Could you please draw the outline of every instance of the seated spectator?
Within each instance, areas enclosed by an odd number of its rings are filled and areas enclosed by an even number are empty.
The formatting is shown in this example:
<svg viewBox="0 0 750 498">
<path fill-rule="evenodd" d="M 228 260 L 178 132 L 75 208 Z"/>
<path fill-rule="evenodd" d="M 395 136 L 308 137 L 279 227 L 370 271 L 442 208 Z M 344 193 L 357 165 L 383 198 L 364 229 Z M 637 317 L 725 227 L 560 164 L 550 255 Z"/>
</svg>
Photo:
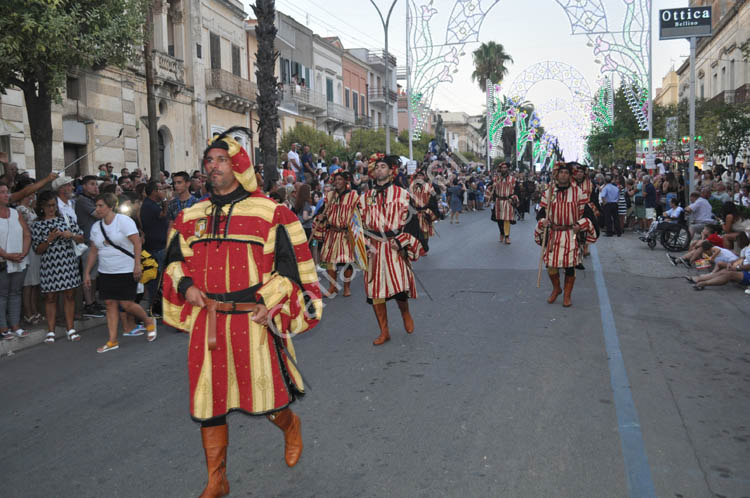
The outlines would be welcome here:
<svg viewBox="0 0 750 498">
<path fill-rule="evenodd" d="M 739 258 L 730 251 L 733 256 L 730 261 L 723 260 L 718 263 L 718 257 L 716 265 L 712 272 L 706 275 L 695 277 L 686 277 L 687 280 L 694 283 L 694 290 L 702 290 L 706 286 L 717 286 L 726 284 L 730 282 L 736 282 L 742 285 L 750 285 L 750 248 L 748 245 L 749 241 L 747 235 L 743 233 L 737 237 L 737 242 L 742 248 Z"/>
<path fill-rule="evenodd" d="M 702 230 L 705 225 L 714 223 L 712 208 L 707 199 L 710 197 L 711 191 L 709 187 L 704 187 L 699 195 L 696 191 L 690 194 L 690 198 L 691 204 L 685 208 L 686 213 L 690 214 L 690 220 L 689 231 L 693 237 Z"/>
<path fill-rule="evenodd" d="M 702 257 L 708 259 L 711 263 L 715 265 L 719 263 L 728 263 L 734 261 L 738 256 L 732 251 L 726 248 L 717 246 L 707 240 L 701 243 Z"/>
<path fill-rule="evenodd" d="M 724 232 L 723 236 L 725 243 L 725 247 L 732 248 L 735 240 L 740 233 L 750 232 L 750 220 L 745 218 L 740 212 L 737 206 L 731 201 L 727 201 L 722 206 L 721 216 L 724 221 L 722 228 Z"/>
<path fill-rule="evenodd" d="M 670 262 L 674 265 L 679 263 L 691 268 L 693 263 L 702 257 L 703 251 L 701 245 L 704 241 L 710 241 L 714 246 L 721 247 L 725 247 L 723 239 L 718 233 L 721 227 L 712 223 L 704 226 L 699 238 L 692 241 L 688 249 L 688 251 L 683 257 L 675 257 L 669 254 L 668 255 Z"/>
<path fill-rule="evenodd" d="M 726 185 L 722 182 L 715 183 L 716 191 L 712 193 L 710 198 L 718 200 L 724 203 L 731 201 L 731 197 L 726 191 Z"/>
<path fill-rule="evenodd" d="M 744 207 L 750 207 L 750 185 L 745 185 L 745 186 L 738 188 L 734 196 L 734 201 L 735 203 Z"/>
<path fill-rule="evenodd" d="M 680 221 L 684 211 L 679 205 L 677 197 L 670 197 L 670 208 L 664 213 L 664 217 L 665 221 L 671 221 L 676 222 Z"/>
</svg>

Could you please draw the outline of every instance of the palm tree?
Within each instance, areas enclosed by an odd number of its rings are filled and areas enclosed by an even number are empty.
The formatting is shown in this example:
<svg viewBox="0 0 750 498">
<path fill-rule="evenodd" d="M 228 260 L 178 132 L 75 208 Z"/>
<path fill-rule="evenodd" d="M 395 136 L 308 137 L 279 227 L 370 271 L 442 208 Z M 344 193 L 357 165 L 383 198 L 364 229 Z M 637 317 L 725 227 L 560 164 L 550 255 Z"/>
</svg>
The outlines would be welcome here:
<svg viewBox="0 0 750 498">
<path fill-rule="evenodd" d="M 473 52 L 473 58 L 475 69 L 472 74 L 472 81 L 478 81 L 481 91 L 486 92 L 488 79 L 492 83 L 499 83 L 507 75 L 508 71 L 507 63 L 513 63 L 512 57 L 505 52 L 503 45 L 491 41 L 487 43 L 482 43 L 478 49 Z"/>
<path fill-rule="evenodd" d="M 276 60 L 278 56 L 274 46 L 277 29 L 275 25 L 275 0 L 257 0 L 256 4 L 250 5 L 257 19 L 257 23 L 255 27 L 258 46 L 256 57 L 257 61 L 258 102 L 260 159 L 263 163 L 264 173 L 264 190 L 268 191 L 278 175 L 277 169 L 278 161 L 276 140 L 277 130 L 280 126 L 277 108 L 280 99 L 277 81 L 274 71 Z"/>
</svg>

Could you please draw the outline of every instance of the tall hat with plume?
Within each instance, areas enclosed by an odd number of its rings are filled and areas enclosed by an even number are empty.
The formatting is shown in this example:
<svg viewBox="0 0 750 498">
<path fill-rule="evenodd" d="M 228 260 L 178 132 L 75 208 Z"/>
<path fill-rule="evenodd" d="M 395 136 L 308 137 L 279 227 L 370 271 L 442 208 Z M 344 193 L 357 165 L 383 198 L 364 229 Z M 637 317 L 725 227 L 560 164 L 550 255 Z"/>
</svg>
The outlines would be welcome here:
<svg viewBox="0 0 750 498">
<path fill-rule="evenodd" d="M 242 187 L 248 192 L 252 193 L 258 188 L 258 184 L 255 172 L 250 157 L 247 152 L 233 137 L 234 134 L 241 133 L 249 137 L 253 134 L 248 128 L 237 126 L 230 128 L 219 134 L 214 134 L 212 138 L 208 140 L 208 145 L 204 152 L 204 160 L 209 150 L 216 148 L 226 150 L 232 162 L 232 167 L 235 177 Z"/>
<path fill-rule="evenodd" d="M 566 170 L 570 173 L 572 174 L 574 170 L 573 162 L 569 163 L 565 163 L 564 161 L 559 161 L 554 164 L 554 166 L 552 172 L 555 176 L 562 170 Z"/>
</svg>

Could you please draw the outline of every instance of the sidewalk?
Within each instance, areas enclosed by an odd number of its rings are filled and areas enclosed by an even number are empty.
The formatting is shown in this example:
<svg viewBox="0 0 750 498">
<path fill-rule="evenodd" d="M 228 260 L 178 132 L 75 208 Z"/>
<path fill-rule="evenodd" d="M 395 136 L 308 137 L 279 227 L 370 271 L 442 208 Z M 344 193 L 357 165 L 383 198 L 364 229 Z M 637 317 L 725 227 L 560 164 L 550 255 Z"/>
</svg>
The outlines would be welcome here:
<svg viewBox="0 0 750 498">
<path fill-rule="evenodd" d="M 46 320 L 41 324 L 33 325 L 25 329 L 29 333 L 26 337 L 9 340 L 0 340 L 0 358 L 11 356 L 18 351 L 38 345 L 43 343 L 47 333 Z M 79 333 L 101 326 L 106 326 L 106 317 L 101 318 L 85 318 L 74 321 L 74 328 Z M 57 326 L 55 331 L 56 333 L 56 341 L 63 341 L 67 340 L 64 326 Z M 85 337 L 82 333 L 82 341 Z"/>
<path fill-rule="evenodd" d="M 621 237 L 606 237 L 603 232 L 596 245 L 603 271 L 607 274 L 613 274 L 622 273 L 656 279 L 677 279 L 682 280 L 685 275 L 692 276 L 706 274 L 707 270 L 699 271 L 694 268 L 687 268 L 681 265 L 673 266 L 666 256 L 667 252 L 662 245 L 658 244 L 653 250 L 648 248 L 647 244 L 638 239 L 639 234 L 628 231 Z M 750 312 L 750 296 L 744 293 L 745 287 L 732 283 L 722 286 L 708 287 L 700 293 L 693 290 L 690 284 L 684 282 L 685 292 L 699 294 L 703 300 L 720 299 L 727 300 L 737 306 L 738 310 Z M 589 258 L 585 258 L 584 265 L 589 269 L 593 264 Z M 611 284 L 616 285 L 616 279 Z"/>
</svg>

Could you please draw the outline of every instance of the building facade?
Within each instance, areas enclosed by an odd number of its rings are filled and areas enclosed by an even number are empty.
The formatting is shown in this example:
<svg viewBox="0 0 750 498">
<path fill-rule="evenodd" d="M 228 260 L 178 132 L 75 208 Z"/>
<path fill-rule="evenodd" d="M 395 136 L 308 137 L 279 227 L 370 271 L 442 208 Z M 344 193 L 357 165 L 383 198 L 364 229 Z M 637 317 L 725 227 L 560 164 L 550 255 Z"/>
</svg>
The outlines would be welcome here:
<svg viewBox="0 0 750 498">
<path fill-rule="evenodd" d="M 750 0 L 691 0 L 690 6 L 712 5 L 713 37 L 699 38 L 696 51 L 696 98 L 710 100 L 715 99 L 730 103 L 740 103 L 750 101 L 750 63 L 744 60 L 740 46 L 750 38 Z M 687 99 L 689 95 L 690 71 L 689 58 L 677 70 L 679 78 L 679 100 Z"/>
<path fill-rule="evenodd" d="M 154 66 L 160 167 L 167 171 L 192 171 L 201 167 L 202 152 L 209 134 L 237 125 L 250 126 L 256 97 L 254 86 L 248 79 L 247 43 L 243 23 L 246 15 L 239 0 L 205 0 L 201 2 L 162 1 L 154 8 L 153 59 Z M 124 69 L 109 67 L 99 71 L 90 70 L 70 72 L 61 104 L 53 104 L 53 170 L 59 171 L 79 158 L 84 157 L 67 170 L 68 174 L 96 173 L 100 164 L 111 162 L 117 175 L 123 167 L 131 171 L 138 167 L 147 170 L 150 160 L 146 96 L 145 70 L 142 61 Z M 34 171 L 34 154 L 22 92 L 12 88 L 0 98 L 0 117 L 10 132 L 0 135 L 0 151 L 8 150 L 10 158 L 22 169 Z M 253 148 L 242 135 L 239 140 Z"/>
<path fill-rule="evenodd" d="M 663 106 L 676 105 L 679 100 L 679 77 L 676 71 L 672 68 L 663 78 L 661 87 L 656 89 L 655 93 L 654 104 L 658 106 Z"/>
<path fill-rule="evenodd" d="M 473 124 L 477 122 L 476 118 L 462 112 L 437 111 L 442 118 L 446 136 L 445 139 L 448 146 L 451 150 L 463 154 L 467 152 L 478 155 L 484 155 L 484 142 L 477 126 Z"/>
</svg>

